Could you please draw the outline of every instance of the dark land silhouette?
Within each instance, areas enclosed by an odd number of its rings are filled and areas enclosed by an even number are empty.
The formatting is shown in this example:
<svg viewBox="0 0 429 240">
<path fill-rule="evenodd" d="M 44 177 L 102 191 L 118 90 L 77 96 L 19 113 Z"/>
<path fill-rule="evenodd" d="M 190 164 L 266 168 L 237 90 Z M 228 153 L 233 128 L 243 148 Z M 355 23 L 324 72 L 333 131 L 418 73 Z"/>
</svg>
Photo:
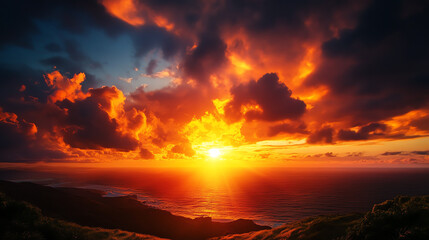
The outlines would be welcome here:
<svg viewBox="0 0 429 240">
<path fill-rule="evenodd" d="M 148 234 L 160 237 L 180 240 L 205 239 L 212 237 L 269 229 L 271 227 L 257 225 L 253 221 L 241 219 L 226 223 L 214 222 L 208 217 L 192 219 L 174 215 L 167 211 L 158 209 L 148 206 L 137 200 L 135 196 L 111 197 L 103 197 L 102 191 L 74 188 L 57 188 L 40 185 L 28 182 L 19 183 L 4 181 L 0 181 L 0 192 L 14 200 L 25 201 L 41 209 L 42 214 L 51 217 L 76 223 L 84 226 L 95 227 L 100 227 L 110 229 L 119 229 L 144 234 Z"/>
<path fill-rule="evenodd" d="M 150 235 L 139 234 L 115 229 L 113 230 L 109 229 L 85 227 L 77 224 L 53 218 L 47 217 L 42 214 L 40 209 L 26 202 L 13 200 L 0 193 L 0 239 L 5 240 L 77 240 L 75 239 L 84 240 L 162 240 L 165 238 L 160 238 Z"/>
</svg>

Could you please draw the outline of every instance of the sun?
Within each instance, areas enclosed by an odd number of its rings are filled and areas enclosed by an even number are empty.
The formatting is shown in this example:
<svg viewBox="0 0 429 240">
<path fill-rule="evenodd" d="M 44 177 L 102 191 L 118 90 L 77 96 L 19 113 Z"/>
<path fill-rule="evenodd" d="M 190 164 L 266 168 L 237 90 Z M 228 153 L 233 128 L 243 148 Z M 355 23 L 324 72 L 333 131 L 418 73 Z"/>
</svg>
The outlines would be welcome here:
<svg viewBox="0 0 429 240">
<path fill-rule="evenodd" d="M 221 151 L 220 150 L 216 148 L 213 148 L 208 150 L 208 155 L 212 158 L 217 158 L 221 155 Z"/>
</svg>

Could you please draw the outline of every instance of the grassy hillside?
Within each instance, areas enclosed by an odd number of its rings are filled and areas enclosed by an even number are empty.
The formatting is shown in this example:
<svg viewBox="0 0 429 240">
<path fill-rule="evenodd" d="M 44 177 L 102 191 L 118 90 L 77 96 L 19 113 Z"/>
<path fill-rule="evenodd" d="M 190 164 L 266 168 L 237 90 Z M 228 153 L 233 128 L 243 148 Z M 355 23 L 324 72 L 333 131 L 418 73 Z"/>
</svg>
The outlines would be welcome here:
<svg viewBox="0 0 429 240">
<path fill-rule="evenodd" d="M 149 239 L 158 240 L 162 239 L 157 237 L 117 230 L 110 230 L 99 228 L 84 227 L 76 224 L 47 217 L 42 215 L 40 209 L 37 208 L 25 202 L 7 199 L 4 194 L 0 193 L 0 239 L 11 240 L 42 240 L 46 239 L 59 240 L 74 240 L 78 239 L 93 240 L 105 239 L 140 240 L 147 240 Z"/>
<path fill-rule="evenodd" d="M 215 238 L 211 240 L 265 240 L 269 239 L 288 240 L 370 240 L 388 240 L 392 239 L 415 240 L 425 240 L 429 239 L 429 196 L 417 197 L 405 197 L 401 196 L 389 201 L 374 205 L 373 209 L 365 214 L 355 214 L 332 216 L 322 216 L 309 218 L 299 221 L 287 224 L 274 229 L 241 234 L 231 235 Z"/>
</svg>

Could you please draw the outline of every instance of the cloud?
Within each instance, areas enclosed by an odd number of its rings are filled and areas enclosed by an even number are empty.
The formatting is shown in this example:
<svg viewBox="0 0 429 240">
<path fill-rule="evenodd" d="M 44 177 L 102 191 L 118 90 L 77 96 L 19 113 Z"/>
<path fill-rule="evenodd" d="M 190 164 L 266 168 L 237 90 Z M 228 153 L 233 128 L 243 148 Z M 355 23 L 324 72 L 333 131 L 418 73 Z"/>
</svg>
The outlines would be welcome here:
<svg viewBox="0 0 429 240">
<path fill-rule="evenodd" d="M 328 152 L 324 154 L 326 158 L 327 157 L 336 157 L 336 155 L 331 152 Z"/>
<path fill-rule="evenodd" d="M 144 77 L 155 78 L 168 78 L 175 79 L 176 77 L 175 72 L 170 69 L 171 68 L 167 68 L 159 72 L 152 73 L 151 75 L 147 74 L 141 74 L 140 76 Z"/>
<path fill-rule="evenodd" d="M 114 87 L 108 87 L 92 89 L 87 93 L 82 92 L 81 85 L 85 79 L 85 74 L 75 74 L 71 79 L 57 71 L 43 75 L 48 90 L 43 91 L 46 96 L 40 96 L 40 99 L 24 98 L 16 99 L 8 105 L 8 109 L 18 113 L 23 117 L 19 126 L 23 126 L 27 119 L 31 119 L 32 124 L 37 127 L 38 133 L 34 139 L 30 141 L 18 134 L 20 129 L 9 124 L 7 128 L 10 133 L 14 128 L 20 138 L 21 146 L 30 149 L 27 151 L 20 149 L 20 151 L 34 154 L 34 158 L 25 155 L 25 161 L 33 161 L 48 160 L 47 156 L 58 158 L 70 157 L 62 145 L 62 141 L 74 148 L 87 149 L 96 149 L 109 148 L 121 151 L 128 151 L 136 149 L 139 144 L 136 138 L 129 132 L 138 133 L 145 120 L 138 111 L 134 109 L 124 113 L 123 106 L 125 99 L 121 91 Z M 29 84 L 29 94 L 34 90 L 30 88 L 34 85 Z"/>
<path fill-rule="evenodd" d="M 341 140 L 345 141 L 358 140 L 366 140 L 372 137 L 378 136 L 382 136 L 384 135 L 387 128 L 388 127 L 384 124 L 380 123 L 371 123 L 367 125 L 360 128 L 357 132 L 352 130 L 345 130 L 341 129 L 338 133 L 338 139 Z"/>
<path fill-rule="evenodd" d="M 43 76 L 43 72 L 34 69 L 27 66 L 12 66 L 5 64 L 0 67 L 0 75 L 4 81 L 0 81 L 0 104 L 6 111 L 11 112 L 15 109 L 9 109 L 12 104 L 22 98 L 26 99 L 30 98 L 35 99 L 39 99 L 45 102 L 49 88 L 44 84 L 39 84 L 44 82 Z M 26 90 L 22 92 L 19 91 L 22 85 L 25 85 Z"/>
<path fill-rule="evenodd" d="M 184 84 L 173 87 L 169 86 L 161 89 L 148 92 L 145 91 L 144 88 L 140 88 L 130 94 L 129 105 L 141 110 L 148 110 L 151 112 L 163 122 L 173 121 L 179 124 L 183 124 L 192 120 L 192 118 L 204 115 L 206 111 L 212 111 L 215 109 L 211 99 L 210 92 L 204 91 L 203 89 L 195 88 L 189 85 Z"/>
<path fill-rule="evenodd" d="M 152 59 L 148 64 L 146 68 L 146 73 L 147 75 L 151 75 L 153 74 L 155 69 L 157 65 L 157 61 L 154 59 Z"/>
<path fill-rule="evenodd" d="M 9 45 L 14 45 L 28 49 L 32 49 L 39 44 L 35 42 L 46 39 L 45 29 L 55 27 L 54 31 L 58 31 L 58 36 L 66 35 L 72 39 L 81 37 L 89 33 L 100 31 L 110 37 L 116 37 L 124 34 L 130 37 L 134 43 L 135 51 L 135 55 L 138 59 L 148 52 L 153 49 L 161 49 L 165 58 L 171 58 L 186 48 L 184 46 L 186 41 L 165 29 L 165 26 L 159 26 L 152 21 L 152 24 L 135 28 L 129 27 L 128 23 L 123 21 L 110 13 L 108 9 L 99 0 L 66 0 L 62 1 L 46 0 L 37 4 L 30 0 L 25 0 L 21 3 L 11 2 L 4 5 L 0 12 L 0 27 L 9 33 L 9 34 L 0 40 L 0 49 Z M 78 56 L 74 50 L 79 49 L 69 45 L 65 42 L 64 48 L 72 59 Z M 86 57 L 87 65 L 93 69 L 100 68 L 101 64 Z M 51 43 L 46 45 L 46 49 L 51 52 L 60 52 L 57 43 Z M 117 4 L 113 4 L 116 10 L 125 5 Z M 71 70 L 67 69 L 66 71 L 73 72 L 83 71 L 83 69 Z M 140 11 L 131 5 L 128 10 Z M 131 4 L 138 1 L 127 1 Z M 103 1 L 106 2 L 120 2 L 118 1 Z M 53 59 L 49 55 L 45 58 Z M 158 17 L 159 24 L 162 18 Z M 77 61 L 74 65 L 80 65 Z M 26 6 L 24 9 L 21 4 Z"/>
<path fill-rule="evenodd" d="M 307 126 L 303 123 L 297 124 L 299 125 L 287 123 L 283 123 L 281 124 L 275 125 L 270 127 L 268 132 L 268 136 L 272 137 L 282 133 L 294 134 L 295 133 L 306 134 L 308 133 Z"/>
<path fill-rule="evenodd" d="M 297 119 L 303 115 L 306 109 L 306 104 L 301 100 L 291 97 L 292 92 L 285 84 L 280 82 L 277 74 L 273 73 L 266 74 L 256 81 L 252 80 L 247 83 L 236 86 L 231 89 L 232 100 L 225 106 L 225 116 L 232 122 L 239 121 L 243 116 L 247 120 L 280 121 L 279 120 L 291 119 L 293 120 Z M 257 105 L 256 109 L 247 110 L 243 115 L 242 108 L 249 105 Z"/>
<path fill-rule="evenodd" d="M 333 137 L 334 129 L 330 127 L 324 127 L 321 129 L 316 131 L 309 135 L 307 139 L 307 143 L 313 144 L 320 143 L 326 143 L 330 144 L 333 143 Z"/>
<path fill-rule="evenodd" d="M 401 115 L 413 110 L 427 107 L 429 96 L 426 91 L 429 87 L 429 69 L 425 67 L 429 48 L 425 42 L 429 41 L 428 28 L 423 24 L 429 21 L 429 4 L 421 2 L 417 8 L 414 1 L 384 1 L 374 0 L 359 15 L 357 23 L 354 27 L 341 30 L 339 36 L 324 42 L 322 46 L 322 56 L 321 63 L 313 74 L 306 81 L 307 87 L 321 85 L 328 86 L 330 90 L 329 94 L 322 101 L 318 103 L 321 107 L 330 105 L 330 109 L 324 109 L 324 114 L 319 117 L 333 121 L 348 121 L 350 125 L 361 125 L 382 120 Z"/>
<path fill-rule="evenodd" d="M 155 157 L 152 152 L 151 153 L 148 149 L 142 148 L 140 150 L 140 156 L 144 159 L 154 159 Z"/>
<path fill-rule="evenodd" d="M 364 156 L 363 152 L 355 152 L 351 153 L 348 153 L 347 157 L 360 157 Z"/>
<path fill-rule="evenodd" d="M 150 91 L 146 91 L 142 86 L 133 92 L 127 97 L 125 107 L 126 111 L 133 109 L 144 112 L 148 119 L 150 126 L 151 132 L 148 138 L 156 147 L 164 148 L 170 145 L 178 145 L 177 148 L 181 148 L 181 144 L 189 142 L 188 137 L 181 132 L 185 127 L 189 123 L 193 120 L 201 118 L 207 113 L 214 113 L 216 109 L 212 101 L 212 88 L 198 88 L 184 83 L 174 86 L 169 86 L 161 89 Z M 190 156 L 189 151 L 186 156 Z"/>
<path fill-rule="evenodd" d="M 96 85 L 96 81 L 95 76 L 85 71 L 85 67 L 78 61 L 73 61 L 65 57 L 57 56 L 53 56 L 55 57 L 51 57 L 40 60 L 40 63 L 45 66 L 51 69 L 53 67 L 58 70 L 64 72 L 73 72 L 71 73 L 85 72 L 85 82 L 83 82 L 83 88 L 86 89 L 90 87 L 94 87 Z"/>
<path fill-rule="evenodd" d="M 101 2 L 110 14 L 134 26 L 138 26 L 142 25 L 146 22 L 145 21 L 141 15 L 137 5 L 136 6 L 136 1 L 130 0 L 103 0 Z"/>
<path fill-rule="evenodd" d="M 0 26 L 9 34 L 0 40 L 0 49 L 5 49 L 5 59 L 20 57 L 19 51 L 27 52 L 30 57 L 21 58 L 29 67 L 5 63 L 0 69 L 0 104 L 4 112 L 17 115 L 17 123 L 3 122 L 3 132 L 10 134 L 15 133 L 23 144 L 21 149 L 30 148 L 36 157 L 35 147 L 46 150 L 45 156 L 58 154 L 57 160 L 70 154 L 85 154 L 94 150 L 125 154 L 148 159 L 171 153 L 175 156 L 192 156 L 193 147 L 192 134 L 209 131 L 224 144 L 237 145 L 271 139 L 307 137 L 307 143 L 312 144 L 383 138 L 396 139 L 423 136 L 425 131 L 429 131 L 427 111 L 429 106 L 427 57 L 429 40 L 427 26 L 429 4 L 410 1 L 319 1 L 313 0 L 296 2 L 271 0 L 266 1 L 240 0 L 222 1 L 84 0 L 44 1 L 40 3 L 25 0 L 19 3 L 10 1 L 0 10 Z M 109 40 L 129 39 L 134 48 L 130 56 L 139 68 L 145 68 L 144 81 L 151 77 L 148 88 L 129 89 L 137 83 L 130 78 L 121 78 L 127 82 L 125 95 L 116 87 L 99 87 L 107 82 L 100 77 L 115 72 L 107 81 L 116 80 L 118 75 L 127 77 L 120 64 L 111 69 L 106 69 L 87 52 L 94 36 L 102 41 L 107 36 Z M 22 129 L 30 123 L 37 127 L 37 133 L 30 138 Z M 169 86 L 159 88 L 156 78 L 163 78 L 163 83 L 171 79 Z M 45 30 L 55 30 L 57 38 L 52 38 Z M 204 126 L 192 132 L 190 126 Z M 55 71 L 43 74 L 48 69 L 55 67 Z M 406 113 L 420 112 L 417 117 Z M 48 143 L 42 146 L 37 140 Z M 147 66 L 139 66 L 149 60 Z M 227 142 L 227 136 L 235 139 Z M 160 66 L 165 70 L 156 72 Z M 166 69 L 164 62 L 171 64 Z M 71 72 L 77 75 L 59 73 Z"/>
<path fill-rule="evenodd" d="M 216 32 L 210 31 L 211 32 L 206 32 L 201 35 L 198 43 L 196 48 L 189 54 L 185 58 L 183 64 L 183 70 L 186 76 L 195 80 L 201 83 L 208 82 L 210 75 L 220 69 L 224 65 L 226 64 L 227 60 L 225 53 L 227 48 L 227 46 Z"/>
<path fill-rule="evenodd" d="M 48 86 L 54 91 L 49 95 L 48 100 L 52 103 L 66 99 L 73 101 L 80 98 L 84 98 L 86 94 L 84 94 L 81 90 L 82 87 L 81 84 L 85 79 L 85 74 L 83 73 L 75 74 L 72 78 L 68 78 L 64 76 L 58 71 L 53 71 L 52 73 L 48 73 L 44 75 L 45 81 Z"/>
<path fill-rule="evenodd" d="M 90 69 L 93 69 L 102 68 L 102 67 L 101 63 L 94 61 L 83 52 L 80 49 L 77 42 L 70 40 L 66 40 L 64 44 L 65 46 L 65 50 L 71 60 L 77 62 L 81 63 L 85 65 L 89 66 Z"/>
<path fill-rule="evenodd" d="M 118 77 L 118 79 L 127 83 L 131 83 L 133 79 L 132 77 L 126 78 L 122 77 Z"/>
<path fill-rule="evenodd" d="M 180 143 L 182 144 L 175 145 L 171 150 L 171 152 L 176 153 L 182 154 L 186 156 L 191 157 L 196 153 L 194 149 L 193 151 L 192 145 L 189 143 Z"/>
<path fill-rule="evenodd" d="M 415 127 L 420 130 L 429 131 L 429 116 L 425 116 L 417 119 L 412 120 L 409 125 Z"/>
<path fill-rule="evenodd" d="M 414 154 L 421 155 L 429 155 L 429 151 L 413 151 L 412 153 Z"/>
<path fill-rule="evenodd" d="M 121 97 L 122 93 L 115 87 L 104 87 L 97 89 L 91 89 L 87 98 L 81 100 L 77 100 L 73 102 L 67 99 L 57 103 L 62 109 L 66 109 L 66 121 L 67 125 L 64 129 L 64 142 L 73 147 L 85 149 L 92 149 L 113 148 L 122 151 L 129 151 L 138 148 L 138 141 L 130 135 L 124 134 L 119 130 L 119 124 L 117 119 L 109 116 L 109 111 L 114 111 L 114 102 Z"/>
<path fill-rule="evenodd" d="M 117 34 L 124 31 L 120 29 L 124 24 L 111 16 L 105 11 L 104 7 L 95 0 L 81 0 L 75 1 L 67 0 L 59 2 L 52 0 L 47 0 L 42 2 L 36 3 L 30 0 L 26 0 L 20 3 L 14 2 L 9 2 L 3 6 L 0 12 L 1 19 L 0 24 L 1 28 L 10 33 L 0 40 L 0 48 L 7 44 L 11 44 L 30 49 L 34 47 L 33 40 L 33 36 L 41 32 L 40 26 L 35 21 L 40 20 L 45 21 L 54 19 L 60 28 L 75 34 L 82 34 L 90 28 L 95 27 L 102 29 L 111 35 Z M 22 7 L 24 5 L 27 7 Z"/>
<path fill-rule="evenodd" d="M 177 55 L 182 55 L 185 50 L 185 46 L 190 44 L 188 39 L 184 38 L 180 38 L 172 33 L 162 28 L 155 26 L 145 26 L 140 27 L 131 29 L 127 33 L 132 39 L 135 50 L 135 56 L 137 60 L 144 56 L 152 50 L 155 49 L 161 49 L 163 57 L 168 60 L 172 58 Z"/>
<path fill-rule="evenodd" d="M 11 147 L 18 146 L 21 144 L 25 144 L 27 137 L 34 137 L 37 132 L 37 128 L 34 123 L 30 123 L 24 120 L 19 120 L 17 115 L 13 113 L 3 112 L 3 109 L 0 108 L 0 121 L 2 125 L 2 132 L 3 132 L 2 136 L 9 136 L 6 138 L 1 138 L 2 142 L 1 146 L 6 149 Z"/>
<path fill-rule="evenodd" d="M 62 160 L 69 155 L 59 150 L 46 148 L 45 144 L 47 139 L 42 139 L 40 135 L 38 135 L 38 129 L 35 124 L 18 117 L 15 113 L 4 112 L 0 107 L 0 135 L 2 136 L 0 139 L 0 153 L 1 155 L 0 162 L 25 162 L 54 161 Z"/>
<path fill-rule="evenodd" d="M 54 68 L 63 72 L 69 72 L 74 73 L 81 72 L 85 72 L 86 80 L 82 88 L 87 89 L 96 85 L 96 81 L 95 76 L 90 71 L 98 70 L 102 69 L 102 64 L 94 60 L 85 54 L 80 48 L 78 42 L 71 40 L 65 40 L 63 44 L 64 46 L 64 50 L 68 57 L 58 55 L 45 58 L 41 59 L 40 63 L 50 69 Z"/>
<path fill-rule="evenodd" d="M 403 152 L 399 151 L 397 152 L 385 152 L 382 154 L 381 155 L 385 156 L 398 155 L 399 155 Z"/>
</svg>

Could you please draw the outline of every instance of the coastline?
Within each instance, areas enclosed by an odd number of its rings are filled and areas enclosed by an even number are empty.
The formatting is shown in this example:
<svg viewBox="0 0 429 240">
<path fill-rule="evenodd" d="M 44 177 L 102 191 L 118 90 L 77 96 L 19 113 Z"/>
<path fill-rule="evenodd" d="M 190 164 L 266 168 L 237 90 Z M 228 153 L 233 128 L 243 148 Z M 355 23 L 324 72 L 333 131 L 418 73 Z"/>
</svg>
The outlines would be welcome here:
<svg viewBox="0 0 429 240">
<path fill-rule="evenodd" d="M 343 214 L 366 211 L 375 204 L 399 195 L 424 195 L 429 193 L 425 182 L 429 181 L 429 170 L 415 169 L 394 170 L 388 169 L 351 170 L 346 173 L 342 171 L 326 170 L 313 171 L 284 169 L 272 171 L 266 171 L 262 177 L 245 170 L 238 172 L 240 176 L 220 184 L 220 189 L 207 188 L 212 183 L 208 182 L 201 183 L 199 179 L 191 178 L 180 170 L 176 171 L 159 170 L 154 173 L 144 169 L 124 171 L 83 168 L 72 172 L 67 169 L 34 170 L 30 173 L 18 170 L 18 172 L 0 171 L 3 180 L 13 180 L 18 182 L 31 181 L 55 187 L 75 187 L 87 189 L 97 189 L 107 192 L 107 196 L 116 196 L 137 195 L 138 199 L 147 205 L 189 218 L 210 217 L 217 222 L 225 222 L 240 218 L 249 219 L 260 225 L 267 225 L 274 227 L 316 215 Z"/>
<path fill-rule="evenodd" d="M 262 239 L 282 239 L 295 240 L 326 239 L 347 240 L 370 239 L 382 239 L 389 235 L 392 239 L 427 239 L 429 235 L 429 195 L 424 196 L 398 196 L 393 199 L 376 204 L 368 211 L 364 213 L 358 213 L 314 216 L 305 218 L 271 229 L 267 227 L 247 228 L 254 223 L 248 220 L 238 220 L 223 224 L 223 228 L 228 225 L 237 227 L 234 232 L 228 231 L 218 232 L 213 237 L 212 227 L 207 227 L 217 225 L 218 228 L 223 223 L 215 223 L 209 218 L 199 218 L 191 220 L 203 231 L 196 235 L 189 234 L 173 235 L 166 239 L 182 239 L 239 240 Z M 31 183 L 15 183 L 0 181 L 0 198 L 2 205 L 0 210 L 4 213 L 1 217 L 7 226 L 0 229 L 0 236 L 20 236 L 24 233 L 37 236 L 45 234 L 56 235 L 58 239 L 69 239 L 68 235 L 85 236 L 81 239 L 160 239 L 159 232 L 154 234 L 140 233 L 136 234 L 126 229 L 129 225 L 115 226 L 108 226 L 106 230 L 95 224 L 84 224 L 64 219 L 64 212 L 50 212 L 54 209 L 58 210 L 67 208 L 66 204 L 53 203 L 52 199 L 59 199 L 66 197 L 78 202 L 82 199 L 94 201 L 103 193 L 98 190 L 92 190 L 73 188 L 55 188 L 38 185 Z M 37 197 L 30 199 L 31 205 L 16 199 L 24 196 L 20 191 L 24 185 L 26 191 L 32 191 L 43 196 L 49 202 L 48 206 L 59 205 L 61 208 L 50 208 L 37 202 Z M 108 202 L 115 201 L 121 205 L 114 205 L 125 212 L 128 205 L 138 203 L 136 196 L 127 196 L 123 197 L 100 197 Z M 165 218 L 161 223 L 164 235 L 169 234 L 174 230 Z M 139 202 L 138 206 L 150 209 Z M 91 212 L 91 208 L 86 208 L 87 213 Z M 157 214 L 167 211 L 157 210 Z M 166 216 L 174 216 L 169 212 Z M 20 239 L 18 237 L 5 239 Z M 15 195 L 11 199 L 9 195 Z M 59 192 L 65 196 L 58 195 Z"/>
<path fill-rule="evenodd" d="M 12 199 L 19 201 L 25 201 L 41 209 L 46 216 L 57 218 L 79 224 L 83 226 L 108 228 L 111 229 L 121 229 L 127 231 L 158 236 L 158 237 L 176 239 L 205 239 L 211 237 L 267 229 L 271 227 L 258 225 L 251 220 L 239 219 L 228 222 L 215 222 L 209 217 L 202 217 L 193 219 L 174 215 L 167 211 L 148 206 L 137 200 L 136 196 L 132 195 L 117 197 L 103 197 L 102 192 L 87 189 L 59 187 L 55 188 L 27 182 L 17 183 L 5 181 L 0 181 L 0 192 L 2 192 Z"/>
</svg>

